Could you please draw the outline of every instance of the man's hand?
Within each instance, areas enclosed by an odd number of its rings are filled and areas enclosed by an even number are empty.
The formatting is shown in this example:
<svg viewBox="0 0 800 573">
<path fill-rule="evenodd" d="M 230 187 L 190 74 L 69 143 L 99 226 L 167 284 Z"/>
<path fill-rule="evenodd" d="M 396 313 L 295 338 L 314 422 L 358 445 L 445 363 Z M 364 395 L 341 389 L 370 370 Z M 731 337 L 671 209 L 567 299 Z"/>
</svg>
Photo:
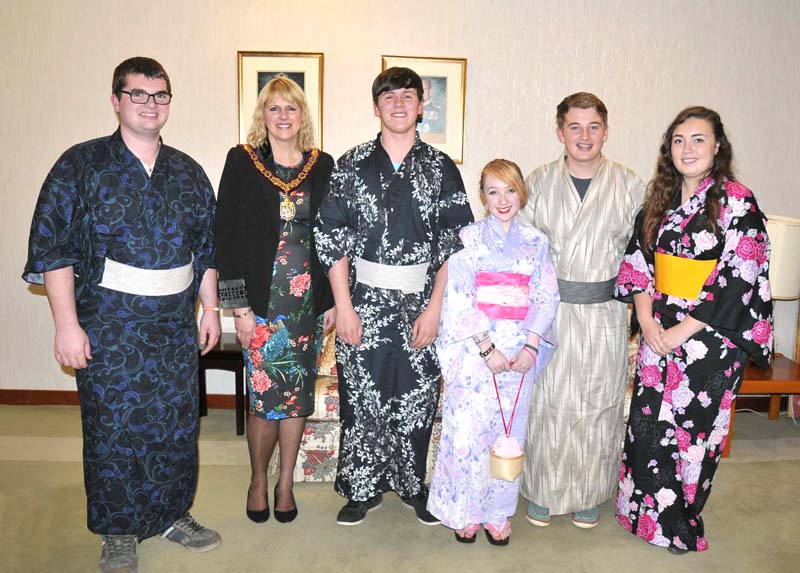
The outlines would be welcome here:
<svg viewBox="0 0 800 573">
<path fill-rule="evenodd" d="M 199 332 L 199 346 L 201 350 L 201 355 L 207 354 L 210 350 L 214 348 L 218 342 L 220 337 L 221 331 L 219 316 L 218 311 L 203 311 L 200 323 Z"/>
<path fill-rule="evenodd" d="M 323 317 L 323 333 L 327 333 L 336 323 L 336 308 L 335 306 L 324 312 Z"/>
<path fill-rule="evenodd" d="M 433 309 L 429 306 L 426 310 L 422 312 L 415 322 L 412 329 L 412 348 L 418 349 L 426 347 L 433 343 L 437 337 L 439 324 L 440 313 Z"/>
<path fill-rule="evenodd" d="M 54 350 L 55 357 L 58 363 L 76 369 L 86 368 L 88 365 L 88 361 L 92 359 L 90 345 L 88 337 L 83 329 L 76 324 L 61 328 L 57 328 L 55 337 Z"/>
<path fill-rule="evenodd" d="M 337 309 L 336 314 L 336 332 L 338 337 L 345 343 L 355 346 L 360 346 L 363 332 L 361 320 L 351 305 L 350 307 Z"/>
</svg>

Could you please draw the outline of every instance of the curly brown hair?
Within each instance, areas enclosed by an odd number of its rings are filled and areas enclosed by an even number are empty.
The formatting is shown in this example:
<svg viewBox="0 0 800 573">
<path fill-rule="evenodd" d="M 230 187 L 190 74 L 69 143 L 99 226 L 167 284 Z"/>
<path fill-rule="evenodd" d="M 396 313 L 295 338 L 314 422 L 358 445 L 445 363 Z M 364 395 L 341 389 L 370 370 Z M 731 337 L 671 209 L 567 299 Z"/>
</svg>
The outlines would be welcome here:
<svg viewBox="0 0 800 573">
<path fill-rule="evenodd" d="M 643 207 L 643 231 L 644 247 L 648 252 L 654 249 L 659 227 L 667 211 L 672 208 L 675 200 L 682 190 L 683 177 L 674 164 L 671 151 L 673 134 L 676 128 L 692 117 L 705 120 L 710 124 L 719 147 L 708 175 L 712 178 L 713 182 L 706 195 L 705 206 L 707 225 L 710 231 L 716 232 L 720 206 L 719 201 L 724 183 L 735 180 L 732 164 L 733 156 L 731 144 L 725 133 L 723 124 L 718 112 L 702 106 L 693 106 L 683 109 L 672 122 L 664 134 L 662 139 L 654 177 L 648 185 Z"/>
</svg>

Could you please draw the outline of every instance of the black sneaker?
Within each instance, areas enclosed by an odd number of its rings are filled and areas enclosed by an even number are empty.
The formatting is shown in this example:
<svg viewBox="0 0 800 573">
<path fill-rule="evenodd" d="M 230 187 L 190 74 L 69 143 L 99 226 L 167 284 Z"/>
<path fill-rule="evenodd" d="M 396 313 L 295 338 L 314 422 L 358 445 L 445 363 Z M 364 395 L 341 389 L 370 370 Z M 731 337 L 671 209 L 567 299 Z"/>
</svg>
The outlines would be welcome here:
<svg viewBox="0 0 800 573">
<path fill-rule="evenodd" d="M 365 517 L 368 512 L 378 508 L 382 505 L 383 501 L 382 493 L 379 493 L 366 501 L 358 501 L 350 500 L 342 507 L 337 516 L 337 524 L 347 526 L 359 525 L 364 521 Z"/>
<path fill-rule="evenodd" d="M 401 497 L 401 499 L 405 505 L 414 510 L 419 522 L 424 525 L 438 525 L 441 521 L 430 513 L 426 508 L 428 500 L 428 492 L 427 487 L 423 486 L 419 493 L 413 496 L 405 498 Z"/>
</svg>

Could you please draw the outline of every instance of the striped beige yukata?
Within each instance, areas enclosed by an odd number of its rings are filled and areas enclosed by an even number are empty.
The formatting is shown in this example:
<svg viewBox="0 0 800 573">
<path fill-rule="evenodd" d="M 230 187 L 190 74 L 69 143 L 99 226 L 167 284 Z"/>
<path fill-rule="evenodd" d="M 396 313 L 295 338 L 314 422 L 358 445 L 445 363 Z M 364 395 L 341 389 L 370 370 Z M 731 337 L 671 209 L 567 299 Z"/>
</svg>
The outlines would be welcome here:
<svg viewBox="0 0 800 573">
<path fill-rule="evenodd" d="M 632 171 L 603 157 L 582 202 L 562 158 L 533 170 L 526 181 L 529 192 L 528 203 L 518 216 L 521 221 L 536 227 L 548 236 L 559 282 L 561 301 L 556 318 L 557 352 L 533 390 L 526 439 L 526 464 L 521 487 L 521 495 L 556 515 L 584 510 L 599 505 L 613 496 L 618 482 L 619 458 L 624 431 L 623 412 L 627 364 L 627 305 L 612 299 L 614 282 L 644 193 L 644 182 Z"/>
</svg>

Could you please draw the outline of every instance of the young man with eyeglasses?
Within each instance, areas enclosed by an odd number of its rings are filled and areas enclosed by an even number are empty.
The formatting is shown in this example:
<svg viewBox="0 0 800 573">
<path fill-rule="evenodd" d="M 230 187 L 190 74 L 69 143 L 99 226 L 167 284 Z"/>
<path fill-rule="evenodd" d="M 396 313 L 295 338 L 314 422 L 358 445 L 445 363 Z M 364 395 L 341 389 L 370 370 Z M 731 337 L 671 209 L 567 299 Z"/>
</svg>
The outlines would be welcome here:
<svg viewBox="0 0 800 573">
<path fill-rule="evenodd" d="M 100 569 L 104 572 L 136 572 L 136 542 L 158 535 L 199 553 L 215 548 L 221 541 L 219 534 L 198 524 L 189 513 L 195 495 L 198 467 L 198 403 L 197 388 L 198 344 L 207 353 L 219 339 L 213 240 L 214 192 L 202 168 L 184 153 L 162 144 L 160 133 L 169 116 L 171 93 L 169 78 L 159 62 L 138 56 L 122 62 L 114 72 L 111 101 L 120 121 L 115 134 L 75 145 L 60 157 L 43 183 L 32 222 L 24 280 L 44 285 L 55 323 L 55 360 L 75 370 L 82 416 L 85 490 L 87 495 L 88 529 L 102 536 Z M 198 293 L 204 307 L 198 335 L 194 312 Z"/>
</svg>

